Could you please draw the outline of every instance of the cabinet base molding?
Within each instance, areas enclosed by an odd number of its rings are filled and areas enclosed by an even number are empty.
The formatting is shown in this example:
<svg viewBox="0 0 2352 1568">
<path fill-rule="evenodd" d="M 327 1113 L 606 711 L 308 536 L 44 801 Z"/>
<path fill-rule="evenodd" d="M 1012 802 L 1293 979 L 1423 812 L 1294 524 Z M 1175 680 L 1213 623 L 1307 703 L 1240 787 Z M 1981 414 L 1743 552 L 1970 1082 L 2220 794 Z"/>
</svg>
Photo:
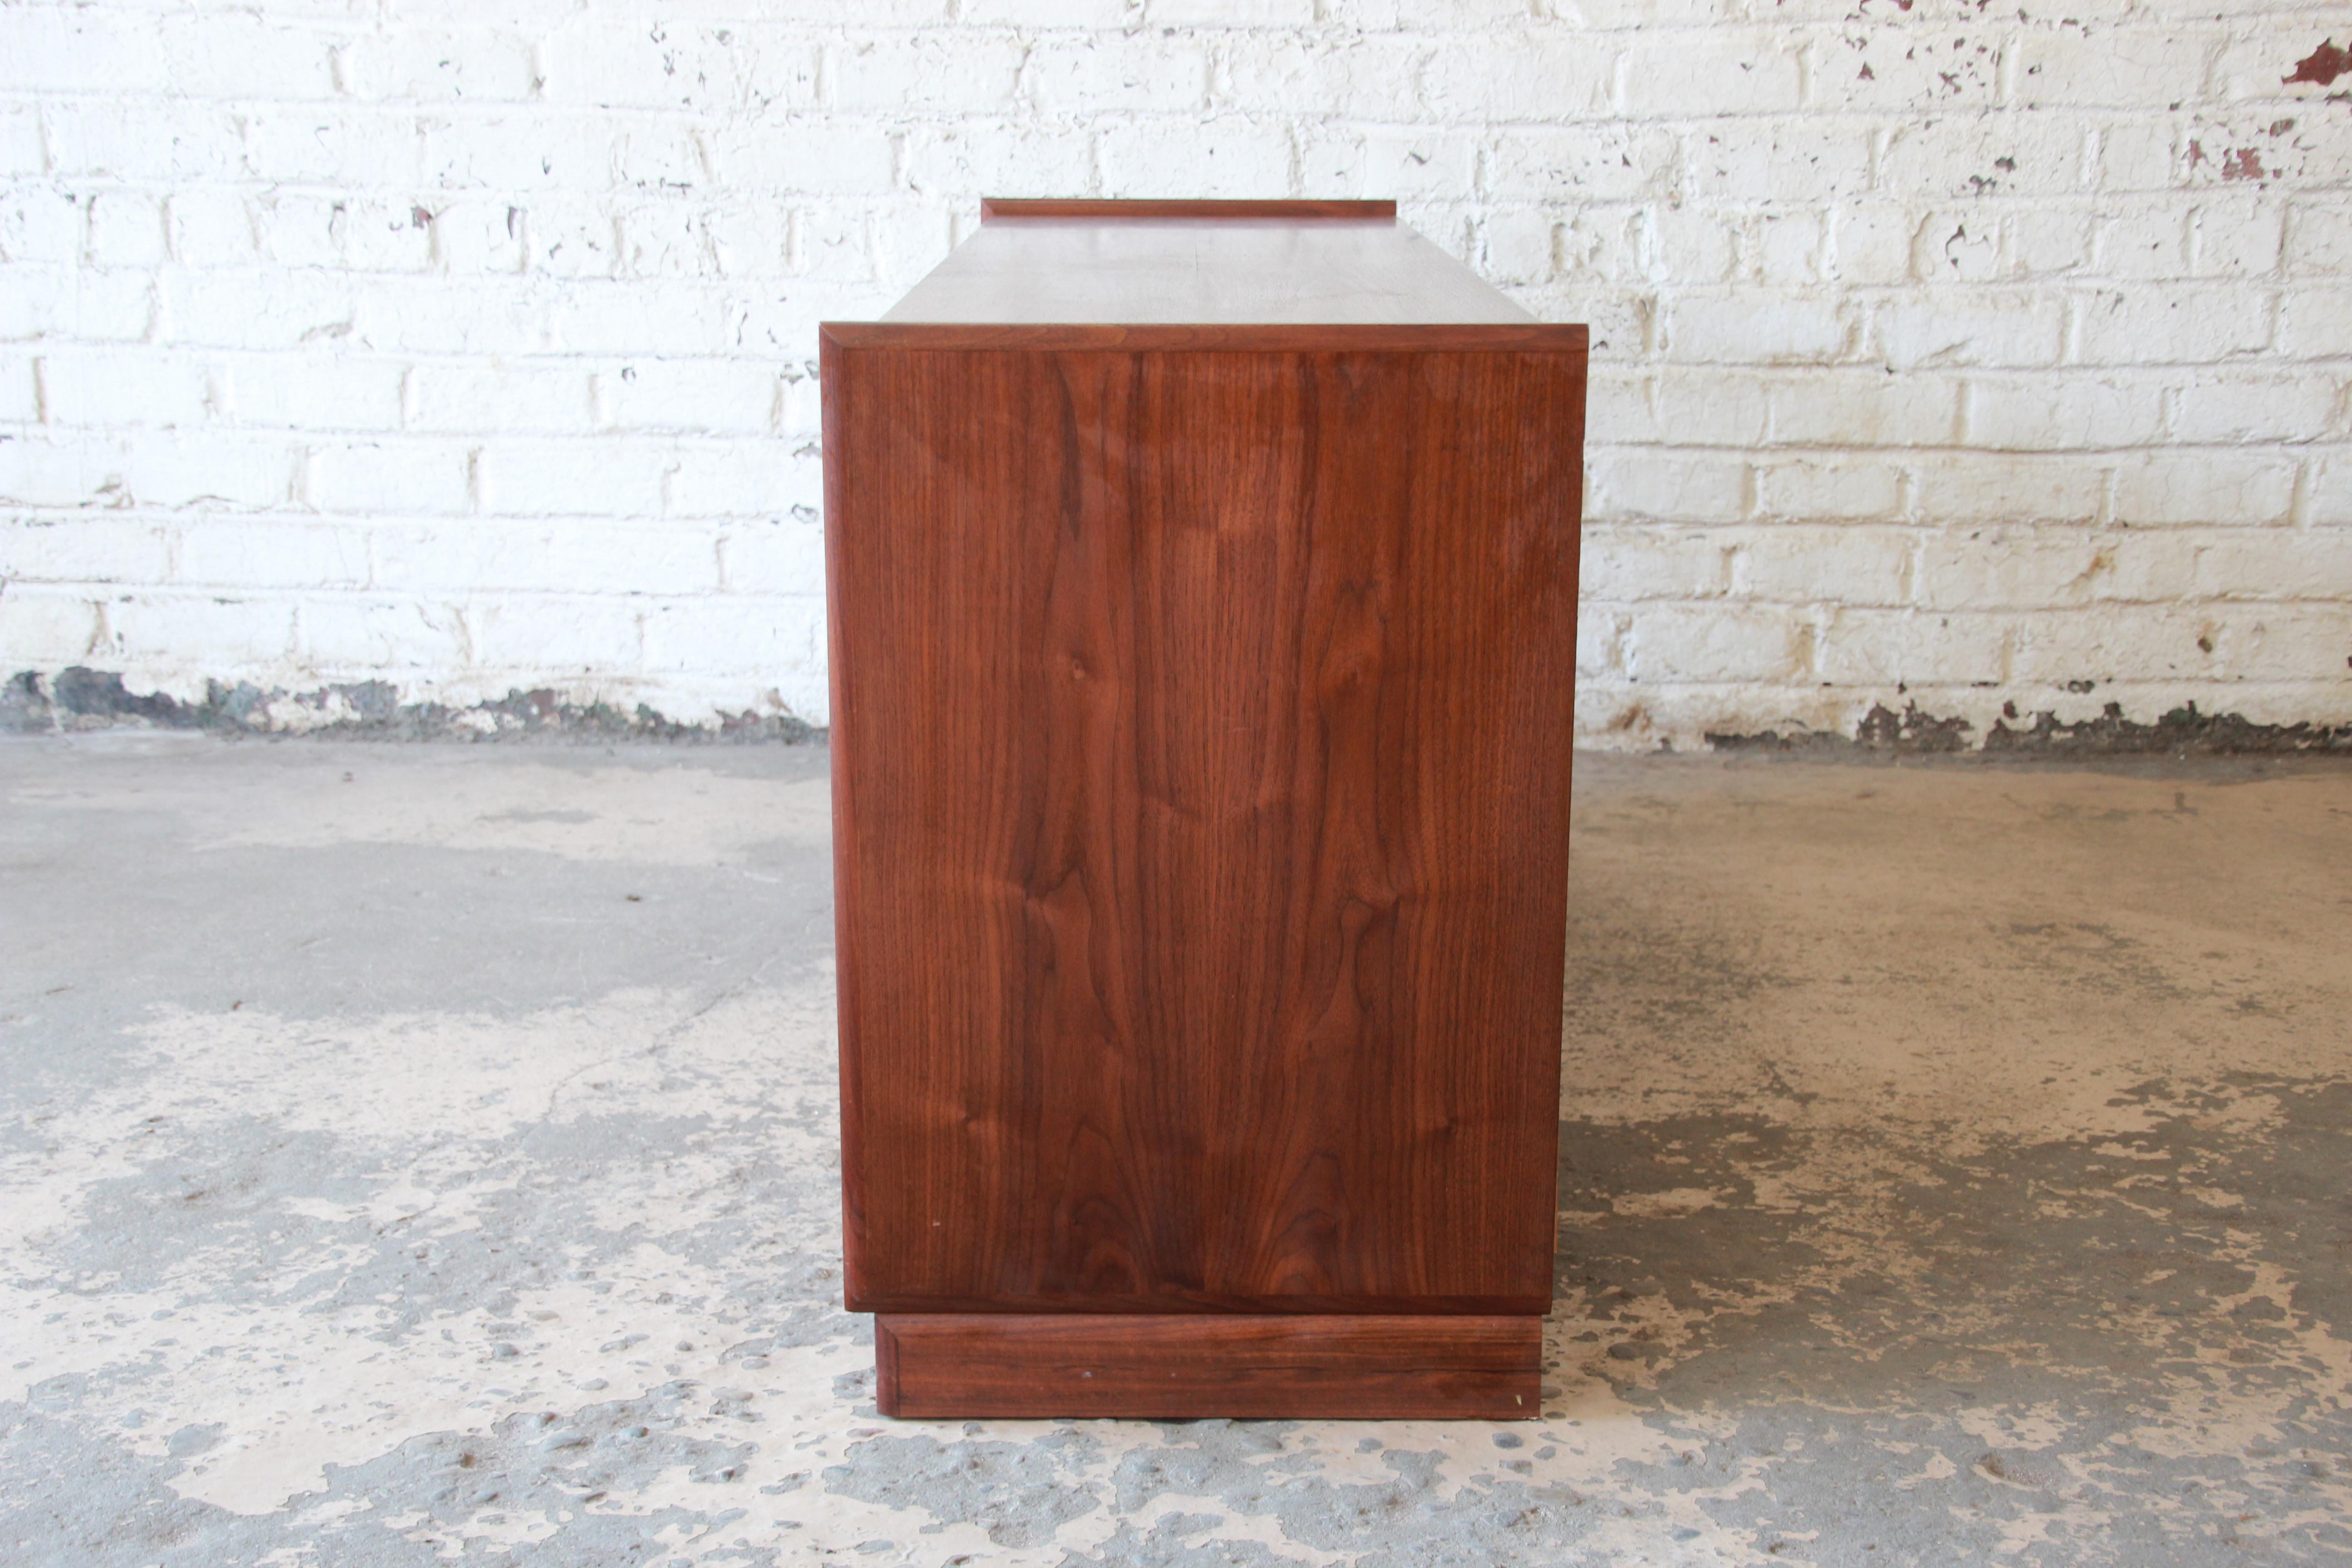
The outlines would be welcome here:
<svg viewBox="0 0 2352 1568">
<path fill-rule="evenodd" d="M 1517 1419 L 1538 1416 L 1542 1319 L 1535 1316 L 884 1313 L 876 1317 L 877 1407 L 883 1415 L 919 1419 L 985 1417 Z"/>
</svg>

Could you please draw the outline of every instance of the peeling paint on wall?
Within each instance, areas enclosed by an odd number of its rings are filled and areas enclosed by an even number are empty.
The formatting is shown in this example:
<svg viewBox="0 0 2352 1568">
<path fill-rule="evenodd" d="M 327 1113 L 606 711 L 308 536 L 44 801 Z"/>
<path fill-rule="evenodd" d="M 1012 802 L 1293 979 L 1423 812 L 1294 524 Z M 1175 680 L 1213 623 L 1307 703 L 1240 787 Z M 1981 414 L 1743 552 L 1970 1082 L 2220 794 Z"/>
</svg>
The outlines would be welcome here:
<svg viewBox="0 0 2352 1568">
<path fill-rule="evenodd" d="M 432 702 L 401 702 L 397 688 L 383 680 L 333 684 L 301 692 L 259 689 L 248 682 L 209 681 L 204 700 L 185 702 L 163 692 L 134 693 L 120 673 L 72 667 L 51 678 L 23 670 L 0 686 L 0 731 L 43 733 L 133 725 L 239 735 L 310 735 L 336 739 L 448 740 L 572 739 L 809 742 L 825 739 L 825 732 L 788 713 L 722 715 L 702 723 L 677 721 L 641 702 L 631 710 L 604 702 L 574 703 L 551 689 L 509 692 L 504 699 L 461 707 Z"/>
</svg>

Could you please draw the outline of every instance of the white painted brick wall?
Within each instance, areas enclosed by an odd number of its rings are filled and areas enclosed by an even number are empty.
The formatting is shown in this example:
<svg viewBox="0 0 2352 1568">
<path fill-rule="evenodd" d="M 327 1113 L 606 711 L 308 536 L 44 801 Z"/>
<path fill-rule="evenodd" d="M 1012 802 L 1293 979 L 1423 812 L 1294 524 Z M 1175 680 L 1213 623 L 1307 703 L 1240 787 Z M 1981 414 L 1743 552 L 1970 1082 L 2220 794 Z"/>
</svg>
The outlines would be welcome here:
<svg viewBox="0 0 2352 1568">
<path fill-rule="evenodd" d="M 805 0 L 798 5 L 294 0 L 248 8 L 0 2 L 0 673 L 86 664 L 187 698 L 211 679 L 293 689 L 380 677 L 411 698 L 466 703 L 539 686 L 697 720 L 749 710 L 825 720 L 814 323 L 877 312 L 970 230 L 981 195 L 1396 195 L 1407 218 L 1548 319 L 1591 321 L 1595 342 L 1580 721 L 1594 744 L 1694 746 L 1706 731 L 1853 728 L 1874 703 L 1990 723 L 2004 709 L 2151 718 L 2184 701 L 2272 722 L 2352 721 L 2352 114 L 2343 83 L 2284 81 L 2325 39 L 2352 45 L 2352 5 L 2093 0 L 2038 14 L 1923 0 Z"/>
</svg>

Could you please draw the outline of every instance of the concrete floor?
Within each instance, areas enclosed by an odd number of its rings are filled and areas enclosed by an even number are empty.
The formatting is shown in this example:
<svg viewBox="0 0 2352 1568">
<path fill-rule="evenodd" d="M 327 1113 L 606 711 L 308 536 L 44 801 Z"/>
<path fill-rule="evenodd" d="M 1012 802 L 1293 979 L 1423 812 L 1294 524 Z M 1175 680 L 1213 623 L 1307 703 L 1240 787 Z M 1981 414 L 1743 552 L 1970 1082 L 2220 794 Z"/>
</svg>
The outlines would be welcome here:
<svg viewBox="0 0 2352 1568">
<path fill-rule="evenodd" d="M 21 1565 L 533 1563 L 1307 1564 L 2352 1563 L 2352 768 L 2240 764 L 2105 772 L 1588 759 L 1579 777 L 1559 1268 L 1545 1419 L 1533 1423 L 888 1424 L 872 1415 L 866 1324 L 840 1311 L 824 752 L 236 743 L 113 732 L 0 744 L 0 1557 Z"/>
</svg>

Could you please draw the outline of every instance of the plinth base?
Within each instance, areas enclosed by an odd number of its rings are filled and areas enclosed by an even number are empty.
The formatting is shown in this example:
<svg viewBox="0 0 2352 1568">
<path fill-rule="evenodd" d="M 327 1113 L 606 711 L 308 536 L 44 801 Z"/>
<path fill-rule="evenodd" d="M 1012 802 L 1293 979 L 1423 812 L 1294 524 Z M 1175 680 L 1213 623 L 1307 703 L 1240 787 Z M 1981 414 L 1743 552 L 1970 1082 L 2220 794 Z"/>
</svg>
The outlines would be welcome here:
<svg viewBox="0 0 2352 1568">
<path fill-rule="evenodd" d="M 1526 1316 L 979 1314 L 887 1314 L 877 1316 L 877 1405 L 884 1415 L 924 1419 L 979 1417 L 1274 1418 L 1534 1418 L 1539 1414 L 1540 1317 Z"/>
</svg>

